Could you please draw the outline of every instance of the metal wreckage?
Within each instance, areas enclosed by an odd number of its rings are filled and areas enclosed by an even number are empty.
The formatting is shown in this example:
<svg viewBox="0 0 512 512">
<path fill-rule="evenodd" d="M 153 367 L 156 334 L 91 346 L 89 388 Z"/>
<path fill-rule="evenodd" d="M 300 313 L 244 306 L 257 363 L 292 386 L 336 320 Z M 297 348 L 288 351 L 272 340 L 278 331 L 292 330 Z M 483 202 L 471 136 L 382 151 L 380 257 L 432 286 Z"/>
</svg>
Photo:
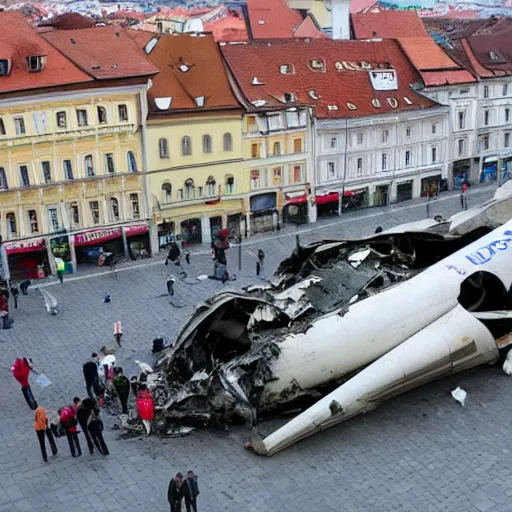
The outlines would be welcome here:
<svg viewBox="0 0 512 512">
<path fill-rule="evenodd" d="M 251 286 L 240 292 L 231 291 L 221 292 L 198 306 L 177 337 L 175 344 L 163 352 L 147 382 L 154 391 L 157 415 L 155 424 L 164 429 L 174 426 L 215 426 L 243 422 L 253 426 L 262 419 L 299 411 L 292 420 L 264 439 L 255 434 L 249 446 L 261 455 L 271 455 L 306 437 L 375 407 L 386 399 L 437 378 L 497 360 L 512 344 L 511 284 L 512 275 L 512 188 L 507 182 L 491 201 L 446 220 L 438 218 L 400 226 L 361 240 L 323 241 L 304 247 L 297 246 L 289 258 L 282 262 L 271 284 Z"/>
</svg>

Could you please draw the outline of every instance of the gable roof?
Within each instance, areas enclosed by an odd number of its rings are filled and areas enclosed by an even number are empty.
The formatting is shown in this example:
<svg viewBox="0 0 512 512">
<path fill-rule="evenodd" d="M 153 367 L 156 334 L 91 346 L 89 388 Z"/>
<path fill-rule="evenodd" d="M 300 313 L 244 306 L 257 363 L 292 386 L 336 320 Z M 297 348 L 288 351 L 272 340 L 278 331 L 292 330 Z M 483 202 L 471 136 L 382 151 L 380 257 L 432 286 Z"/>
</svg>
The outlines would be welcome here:
<svg viewBox="0 0 512 512">
<path fill-rule="evenodd" d="M 410 110 L 430 108 L 439 105 L 411 90 L 411 84 L 419 81 L 420 77 L 405 56 L 396 41 L 369 42 L 363 41 L 304 40 L 297 39 L 263 41 L 245 45 L 226 45 L 221 48 L 234 78 L 249 103 L 255 108 L 267 109 L 292 107 L 298 104 L 314 106 L 315 116 L 322 119 L 356 117 L 395 112 L 399 110 Z M 398 80 L 398 90 L 375 90 L 372 85 L 371 73 L 381 74 L 386 70 L 396 73 Z M 313 61 L 318 61 L 323 70 L 313 70 Z M 289 66 L 285 73 L 281 72 L 281 66 Z M 285 102 L 285 93 L 288 97 Z"/>
<path fill-rule="evenodd" d="M 421 20 L 415 11 L 403 11 L 383 10 L 376 8 L 350 15 L 355 36 L 358 39 L 387 38 L 418 37 L 429 37 Z"/>
<path fill-rule="evenodd" d="M 34 29 L 28 25 L 22 14 L 17 12 L 0 12 L 0 59 L 11 60 L 11 70 L 8 76 L 0 76 L 0 93 L 37 89 L 92 81 L 91 77 L 82 71 L 54 48 Z M 44 68 L 38 72 L 29 72 L 26 59 L 31 56 L 43 56 L 47 58 Z"/>
<path fill-rule="evenodd" d="M 294 37 L 303 38 L 319 38 L 326 39 L 329 37 L 324 33 L 319 30 L 311 15 L 308 15 L 296 29 L 293 34 Z"/>
<path fill-rule="evenodd" d="M 85 72 L 98 80 L 151 76 L 157 73 L 158 69 L 153 66 L 133 40 L 123 29 L 109 26 L 77 30 L 54 31 L 41 34 L 46 40 Z"/>
<path fill-rule="evenodd" d="M 161 71 L 152 81 L 152 87 L 148 90 L 149 109 L 152 114 L 164 114 L 179 111 L 197 111 L 217 109 L 241 108 L 231 89 L 221 55 L 217 45 L 211 35 L 163 35 L 152 38 L 157 42 L 148 55 L 149 60 Z M 204 98 L 204 106 L 199 100 L 199 107 L 196 98 Z"/>
<path fill-rule="evenodd" d="M 79 29 L 92 28 L 95 23 L 92 19 L 82 15 L 78 13 L 74 13 L 65 13 L 51 18 L 42 22 L 37 26 L 42 27 L 52 27 L 58 30 L 72 30 Z"/>
<path fill-rule="evenodd" d="M 289 38 L 293 36 L 293 32 L 302 22 L 302 18 L 299 12 L 292 9 L 287 5 L 286 0 L 247 0 L 247 8 L 250 27 L 253 39 Z"/>
<path fill-rule="evenodd" d="M 473 54 L 481 66 L 492 72 L 496 76 L 512 75 L 512 30 L 498 35 L 490 35 L 474 36 L 467 39 L 469 45 Z"/>
</svg>

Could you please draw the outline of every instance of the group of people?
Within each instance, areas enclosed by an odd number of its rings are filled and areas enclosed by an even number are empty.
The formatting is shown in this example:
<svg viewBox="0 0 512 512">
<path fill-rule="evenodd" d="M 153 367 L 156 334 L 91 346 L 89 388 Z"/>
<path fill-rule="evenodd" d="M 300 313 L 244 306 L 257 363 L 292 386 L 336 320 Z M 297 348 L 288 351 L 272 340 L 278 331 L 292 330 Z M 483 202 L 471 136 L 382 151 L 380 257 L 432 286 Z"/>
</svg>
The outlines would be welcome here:
<svg viewBox="0 0 512 512">
<path fill-rule="evenodd" d="M 199 490 L 197 481 L 197 477 L 192 470 L 188 470 L 187 475 L 184 479 L 182 473 L 178 472 L 175 477 L 170 480 L 168 491 L 168 500 L 171 512 L 181 512 L 182 503 L 185 499 L 186 511 L 189 512 L 197 512 L 197 498 L 199 494 Z"/>
<path fill-rule="evenodd" d="M 0 329 L 9 329 L 13 326 L 14 322 L 9 315 L 9 298 L 12 297 L 14 301 L 14 306 L 16 310 L 18 307 L 19 289 L 23 295 L 28 295 L 27 291 L 31 281 L 27 279 L 20 283 L 19 287 L 13 283 L 9 284 L 6 280 L 0 280 L 0 314 L 1 322 Z"/>
</svg>

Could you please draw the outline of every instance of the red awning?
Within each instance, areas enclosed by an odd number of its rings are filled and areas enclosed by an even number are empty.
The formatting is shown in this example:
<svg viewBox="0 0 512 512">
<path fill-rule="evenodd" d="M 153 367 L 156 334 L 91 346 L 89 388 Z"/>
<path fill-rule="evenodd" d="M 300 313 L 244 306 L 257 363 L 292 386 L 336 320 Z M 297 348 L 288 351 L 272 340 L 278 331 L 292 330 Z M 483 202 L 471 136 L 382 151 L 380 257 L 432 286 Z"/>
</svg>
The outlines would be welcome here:
<svg viewBox="0 0 512 512">
<path fill-rule="evenodd" d="M 100 244 L 107 241 L 122 237 L 121 236 L 121 228 L 111 228 L 107 229 L 100 229 L 92 231 L 89 231 L 77 234 L 74 235 L 74 242 L 75 246 L 82 246 Z"/>
<path fill-rule="evenodd" d="M 42 251 L 46 249 L 45 244 L 44 238 L 38 238 L 34 239 L 20 241 L 6 242 L 3 244 L 7 254 L 9 255 L 12 254 L 30 252 Z"/>
<path fill-rule="evenodd" d="M 337 192 L 333 192 L 323 195 L 317 195 L 316 197 L 316 201 L 317 205 L 328 204 L 328 203 L 337 202 L 339 199 L 339 193 Z"/>
<path fill-rule="evenodd" d="M 149 232 L 149 226 L 146 224 L 138 224 L 140 225 L 127 226 L 125 229 L 126 236 L 133 236 L 143 234 Z"/>
<path fill-rule="evenodd" d="M 303 204 L 307 202 L 307 198 L 306 195 L 302 195 L 304 196 L 293 197 L 287 200 L 286 204 L 289 205 L 299 204 Z"/>
</svg>

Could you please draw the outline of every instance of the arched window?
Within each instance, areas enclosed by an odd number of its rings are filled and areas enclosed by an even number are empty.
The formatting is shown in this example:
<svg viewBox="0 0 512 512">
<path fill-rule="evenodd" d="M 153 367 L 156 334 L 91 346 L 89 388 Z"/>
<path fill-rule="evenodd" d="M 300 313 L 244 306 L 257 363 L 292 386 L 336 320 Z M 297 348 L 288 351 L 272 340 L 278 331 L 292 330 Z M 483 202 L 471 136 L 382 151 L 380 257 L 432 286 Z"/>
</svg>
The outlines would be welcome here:
<svg viewBox="0 0 512 512">
<path fill-rule="evenodd" d="M 184 186 L 184 199 L 194 199 L 195 197 L 195 188 L 193 179 L 190 178 L 185 181 Z"/>
<path fill-rule="evenodd" d="M 223 147 L 224 151 L 232 151 L 232 137 L 231 133 L 225 133 L 223 136 Z"/>
<path fill-rule="evenodd" d="M 94 170 L 93 162 L 93 158 L 92 155 L 87 155 L 84 157 L 84 161 L 85 173 L 87 177 L 91 177 L 95 175 Z"/>
<path fill-rule="evenodd" d="M 181 148 L 182 156 L 188 156 L 192 154 L 192 142 L 190 137 L 188 136 L 184 136 L 181 141 Z"/>
<path fill-rule="evenodd" d="M 172 184 L 167 182 L 162 184 L 163 200 L 164 203 L 170 202 L 172 199 Z"/>
<path fill-rule="evenodd" d="M 162 139 L 159 139 L 159 150 L 160 158 L 169 158 L 168 140 L 164 138 L 160 138 Z"/>
<path fill-rule="evenodd" d="M 137 162 L 134 151 L 128 151 L 127 154 L 127 158 L 128 168 L 129 172 L 137 172 L 138 170 Z"/>
<path fill-rule="evenodd" d="M 216 180 L 211 176 L 207 178 L 206 185 L 206 195 L 209 196 L 214 196 L 216 193 Z"/>
<path fill-rule="evenodd" d="M 203 153 L 211 153 L 212 151 L 212 139 L 210 135 L 205 134 L 204 136 L 203 134 Z"/>
<path fill-rule="evenodd" d="M 111 212 L 112 218 L 112 222 L 115 222 L 119 220 L 119 206 L 118 199 L 114 197 L 113 196 L 110 200 Z"/>
</svg>

